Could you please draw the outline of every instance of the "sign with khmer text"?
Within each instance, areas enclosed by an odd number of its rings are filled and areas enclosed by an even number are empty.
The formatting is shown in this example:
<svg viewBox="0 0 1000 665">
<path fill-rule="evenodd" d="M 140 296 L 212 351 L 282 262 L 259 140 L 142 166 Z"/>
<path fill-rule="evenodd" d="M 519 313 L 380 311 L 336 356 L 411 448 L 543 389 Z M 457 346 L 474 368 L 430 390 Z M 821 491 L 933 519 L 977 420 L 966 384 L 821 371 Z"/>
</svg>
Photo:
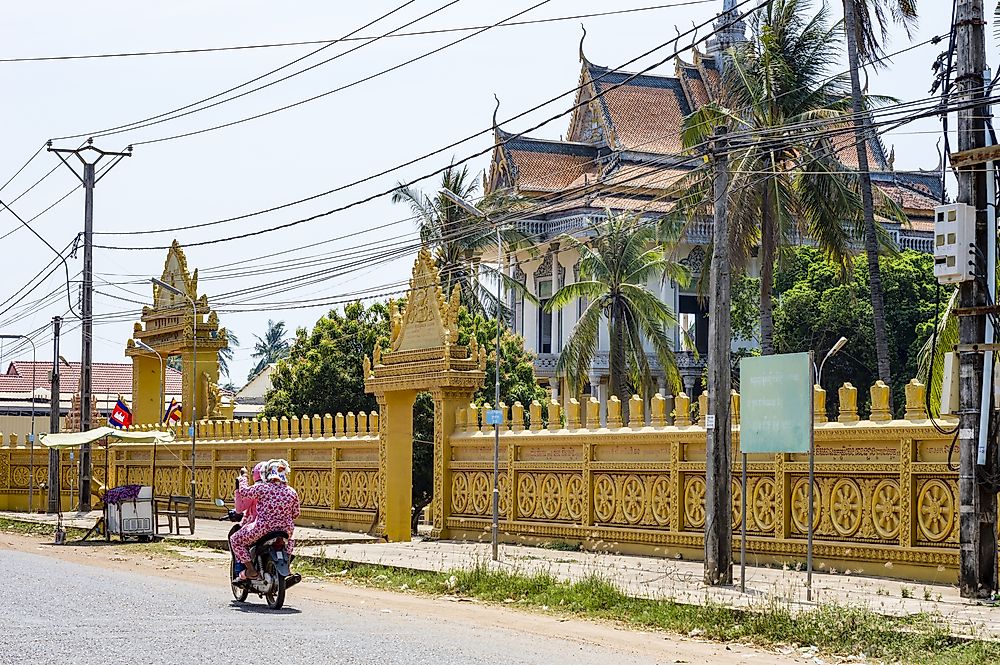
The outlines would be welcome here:
<svg viewBox="0 0 1000 665">
<path fill-rule="evenodd" d="M 740 451 L 746 453 L 809 453 L 812 422 L 812 370 L 810 353 L 798 353 L 747 358 L 742 359 L 740 366 Z"/>
</svg>

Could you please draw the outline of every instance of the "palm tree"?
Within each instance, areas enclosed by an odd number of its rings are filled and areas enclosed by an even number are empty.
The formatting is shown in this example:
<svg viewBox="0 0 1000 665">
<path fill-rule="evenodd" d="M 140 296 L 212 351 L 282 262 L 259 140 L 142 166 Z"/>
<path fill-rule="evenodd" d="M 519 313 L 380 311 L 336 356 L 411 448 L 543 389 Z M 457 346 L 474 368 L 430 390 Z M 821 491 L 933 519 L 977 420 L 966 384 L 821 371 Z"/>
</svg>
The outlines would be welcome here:
<svg viewBox="0 0 1000 665">
<path fill-rule="evenodd" d="M 257 363 L 248 376 L 248 381 L 261 372 L 269 365 L 287 356 L 289 352 L 289 343 L 286 338 L 285 323 L 281 321 L 276 322 L 268 320 L 265 335 L 261 337 L 254 335 L 256 341 L 252 358 L 257 359 Z"/>
<path fill-rule="evenodd" d="M 610 344 L 609 377 L 611 391 L 625 402 L 634 389 L 646 394 L 652 391 L 652 375 L 643 340 L 650 342 L 672 388 L 679 387 L 679 377 L 667 328 L 677 324 L 675 314 L 646 285 L 651 278 L 673 279 L 686 284 L 688 276 L 684 268 L 668 258 L 658 242 L 656 227 L 633 215 L 607 212 L 607 218 L 596 230 L 596 237 L 590 242 L 579 246 L 581 257 L 578 281 L 560 288 L 546 304 L 546 311 L 560 309 L 585 297 L 588 304 L 570 335 L 557 361 L 557 372 L 567 377 L 572 389 L 578 390 L 586 380 L 597 350 L 602 322 L 606 321 Z"/>
<path fill-rule="evenodd" d="M 228 342 L 228 346 L 219 350 L 218 355 L 218 362 L 220 374 L 228 378 L 230 377 L 230 363 L 233 359 L 234 355 L 234 349 L 239 346 L 239 339 L 237 335 L 230 330 L 226 329 L 226 333 Z"/>
<path fill-rule="evenodd" d="M 709 104 L 687 118 L 683 139 L 689 149 L 703 144 L 719 124 L 754 133 L 753 137 L 731 152 L 730 200 L 729 205 L 733 261 L 739 268 L 745 265 L 758 245 L 761 259 L 760 322 L 761 353 L 774 354 L 773 297 L 774 264 L 781 249 L 793 245 L 799 237 L 811 237 L 846 274 L 852 253 L 852 232 L 859 236 L 863 230 L 857 177 L 842 166 L 827 134 L 805 123 L 834 122 L 847 114 L 850 104 L 847 77 L 828 75 L 838 58 L 839 28 L 829 23 L 825 5 L 809 18 L 799 0 L 775 0 L 759 13 L 752 24 L 752 39 L 732 51 L 725 70 L 720 104 Z M 902 221 L 902 211 L 887 197 L 879 195 L 880 213 Z M 711 192 L 711 174 L 698 171 L 694 191 Z M 680 206 L 688 216 L 704 214 L 703 204 L 695 198 L 685 197 L 694 203 Z M 891 244 L 883 230 L 876 238 L 883 244 Z"/>
<path fill-rule="evenodd" d="M 498 302 L 492 289 L 484 288 L 479 278 L 480 273 L 497 280 L 498 271 L 492 267 L 481 265 L 477 258 L 485 253 L 497 253 L 495 228 L 490 222 L 470 215 L 459 206 L 439 192 L 445 188 L 467 200 L 476 199 L 480 186 L 478 178 L 470 180 L 467 166 L 451 166 L 443 172 L 440 186 L 433 198 L 401 183 L 392 198 L 393 203 L 407 203 L 416 219 L 422 243 L 431 248 L 446 292 L 451 292 L 455 285 L 461 286 L 462 303 L 471 314 L 482 313 L 489 316 L 496 316 L 498 306 L 502 314 L 507 312 L 503 302 Z M 484 197 L 477 203 L 477 208 L 491 217 L 499 217 L 524 205 L 520 198 L 506 191 L 498 191 Z M 524 237 L 520 232 L 508 226 L 501 231 L 501 241 L 508 250 L 520 246 Z M 533 300 L 523 285 L 500 273 L 499 277 L 507 290 L 514 290 Z"/>
<path fill-rule="evenodd" d="M 865 110 L 859 72 L 861 60 L 869 62 L 874 70 L 886 64 L 884 45 L 887 41 L 889 25 L 893 23 L 901 24 L 909 34 L 916 24 L 917 15 L 916 0 L 843 0 L 845 30 L 849 61 L 854 132 L 861 186 L 865 231 L 865 247 L 869 274 L 879 379 L 889 385 L 891 375 L 883 292 L 879 264 L 879 248 L 867 148 L 868 139 L 874 139 L 869 118 Z"/>
</svg>

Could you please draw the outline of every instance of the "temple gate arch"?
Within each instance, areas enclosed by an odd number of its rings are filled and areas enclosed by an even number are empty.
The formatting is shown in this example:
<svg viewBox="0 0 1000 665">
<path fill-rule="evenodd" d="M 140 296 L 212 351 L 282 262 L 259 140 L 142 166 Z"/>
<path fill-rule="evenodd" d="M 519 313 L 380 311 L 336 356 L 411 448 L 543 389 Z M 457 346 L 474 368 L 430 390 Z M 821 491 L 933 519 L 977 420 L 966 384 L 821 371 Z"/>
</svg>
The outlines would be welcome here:
<svg viewBox="0 0 1000 665">
<path fill-rule="evenodd" d="M 165 363 L 170 355 L 180 355 L 182 368 L 182 416 L 184 421 L 191 421 L 191 382 L 195 381 L 198 420 L 231 417 L 220 402 L 218 385 L 219 377 L 218 351 L 229 346 L 226 328 L 220 328 L 218 316 L 209 306 L 206 295 L 198 296 L 198 271 L 189 272 L 185 255 L 179 243 L 174 240 L 167 254 L 160 280 L 188 295 L 196 303 L 197 317 L 196 327 L 192 325 L 193 310 L 188 300 L 157 286 L 152 286 L 153 304 L 142 308 L 141 322 L 135 323 L 132 338 L 128 340 L 125 352 L 133 361 L 133 421 L 138 424 L 162 423 L 165 404 L 158 405 L 165 379 Z M 135 340 L 140 340 L 162 355 L 163 366 L 157 356 L 135 345 Z M 197 377 L 193 372 L 194 347 L 193 330 L 197 329 Z"/>
<path fill-rule="evenodd" d="M 456 286 L 449 298 L 445 297 L 437 268 L 427 248 L 420 251 L 414 265 L 404 308 L 395 303 L 391 304 L 392 324 L 390 350 L 383 353 L 377 346 L 373 358 L 364 358 L 365 390 L 374 394 L 380 407 L 379 456 L 379 517 L 381 531 L 389 541 L 409 541 L 411 536 L 413 428 L 413 407 L 418 392 L 430 391 L 434 403 L 433 532 L 434 537 L 445 537 L 447 533 L 444 517 L 450 513 L 448 490 L 451 486 L 448 465 L 450 459 L 449 434 L 454 431 L 456 412 L 467 405 L 485 380 L 486 353 L 473 343 L 472 348 L 458 345 L 458 315 L 460 303 L 460 288 Z"/>
</svg>

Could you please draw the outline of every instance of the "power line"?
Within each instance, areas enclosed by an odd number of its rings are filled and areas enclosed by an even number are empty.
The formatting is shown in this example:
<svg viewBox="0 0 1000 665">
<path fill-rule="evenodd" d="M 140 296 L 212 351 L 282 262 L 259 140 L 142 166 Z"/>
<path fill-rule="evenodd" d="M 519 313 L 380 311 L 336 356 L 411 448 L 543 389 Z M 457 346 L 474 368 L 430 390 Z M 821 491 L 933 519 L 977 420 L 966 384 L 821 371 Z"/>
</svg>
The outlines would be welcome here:
<svg viewBox="0 0 1000 665">
<path fill-rule="evenodd" d="M 316 45 L 352 41 L 370 41 L 378 38 L 371 36 L 349 36 L 331 40 L 316 40 L 195 48 L 71 55 L 14 57 L 0 58 L 0 63 L 13 63 L 123 58 L 168 55 L 209 53 Z M 518 27 L 528 25 L 549 23 L 643 12 L 710 3 L 718 0 L 686 0 L 681 2 L 609 11 L 512 22 L 497 27 Z M 391 37 L 410 37 L 472 31 L 486 27 L 478 25 L 407 32 L 399 32 L 386 36 Z"/>
</svg>

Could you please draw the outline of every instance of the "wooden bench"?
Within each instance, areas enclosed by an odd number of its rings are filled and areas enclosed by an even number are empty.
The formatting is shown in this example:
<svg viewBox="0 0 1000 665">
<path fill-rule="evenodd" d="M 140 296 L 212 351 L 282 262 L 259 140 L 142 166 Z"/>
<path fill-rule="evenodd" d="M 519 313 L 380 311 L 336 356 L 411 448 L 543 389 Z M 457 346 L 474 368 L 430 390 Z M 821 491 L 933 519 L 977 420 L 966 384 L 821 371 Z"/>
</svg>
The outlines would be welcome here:
<svg viewBox="0 0 1000 665">
<path fill-rule="evenodd" d="M 176 495 L 170 495 L 165 503 L 161 500 L 156 503 L 156 528 L 159 533 L 161 526 L 167 526 L 168 533 L 180 535 L 181 528 L 185 526 L 180 523 L 183 518 L 187 520 L 186 527 L 193 536 L 194 530 L 194 505 L 190 496 Z M 161 516 L 166 518 L 166 524 L 161 524 Z"/>
</svg>

